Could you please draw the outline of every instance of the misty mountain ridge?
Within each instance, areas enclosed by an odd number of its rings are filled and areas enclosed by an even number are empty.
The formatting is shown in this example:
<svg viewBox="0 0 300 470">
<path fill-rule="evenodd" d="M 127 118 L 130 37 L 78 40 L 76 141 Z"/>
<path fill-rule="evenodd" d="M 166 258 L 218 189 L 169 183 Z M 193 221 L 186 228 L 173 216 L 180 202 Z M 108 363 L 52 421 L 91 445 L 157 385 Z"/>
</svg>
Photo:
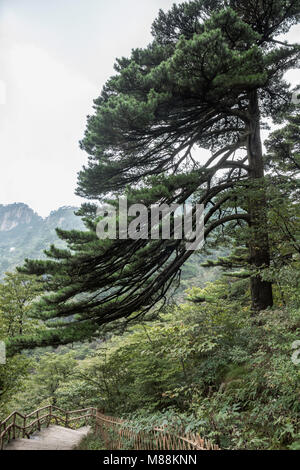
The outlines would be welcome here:
<svg viewBox="0 0 300 470">
<path fill-rule="evenodd" d="M 77 216 L 73 213 L 79 208 L 71 206 L 64 206 L 56 210 L 52 211 L 48 217 L 43 218 L 31 209 L 27 204 L 21 203 L 13 203 L 15 204 L 0 205 L 0 278 L 7 271 L 12 271 L 17 265 L 22 265 L 25 258 L 45 258 L 44 250 L 54 243 L 59 247 L 65 246 L 63 241 L 58 239 L 55 229 L 58 227 L 67 230 L 75 229 L 80 230 L 84 229 L 84 225 L 80 217 Z"/>
</svg>

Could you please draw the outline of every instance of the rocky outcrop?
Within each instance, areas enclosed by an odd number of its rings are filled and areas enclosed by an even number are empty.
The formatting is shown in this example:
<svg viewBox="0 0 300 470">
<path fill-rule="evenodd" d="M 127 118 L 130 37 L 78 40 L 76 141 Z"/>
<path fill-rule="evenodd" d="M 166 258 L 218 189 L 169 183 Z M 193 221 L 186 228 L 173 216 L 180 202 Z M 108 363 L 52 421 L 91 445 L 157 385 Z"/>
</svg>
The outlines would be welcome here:
<svg viewBox="0 0 300 470">
<path fill-rule="evenodd" d="M 64 246 L 63 242 L 57 238 L 55 229 L 58 227 L 68 230 L 76 229 L 83 230 L 84 226 L 80 218 L 75 216 L 74 212 L 77 208 L 68 206 L 64 206 L 57 210 L 50 213 L 48 217 L 44 219 L 34 212 L 28 205 L 21 203 L 6 205 L 0 205 L 0 279 L 6 271 L 11 271 L 18 265 L 22 265 L 25 258 L 29 258 L 36 259 L 45 257 L 44 250 L 54 243 L 60 247 Z"/>
<path fill-rule="evenodd" d="M 14 203 L 16 204 L 4 205 L 0 205 L 0 232 L 6 232 L 10 231 L 20 225 L 35 225 L 43 222 L 43 219 L 34 212 L 30 207 L 25 204 L 21 203 Z"/>
</svg>

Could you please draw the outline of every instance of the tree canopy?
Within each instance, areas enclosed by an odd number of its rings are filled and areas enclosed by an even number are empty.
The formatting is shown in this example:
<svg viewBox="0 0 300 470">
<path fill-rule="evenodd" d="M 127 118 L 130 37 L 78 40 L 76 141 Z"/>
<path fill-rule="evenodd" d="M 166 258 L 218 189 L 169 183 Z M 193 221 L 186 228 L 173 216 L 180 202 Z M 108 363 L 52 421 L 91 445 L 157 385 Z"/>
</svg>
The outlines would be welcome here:
<svg viewBox="0 0 300 470">
<path fill-rule="evenodd" d="M 80 147 L 89 155 L 88 165 L 79 173 L 77 194 L 92 201 L 83 205 L 79 212 L 89 228 L 88 232 L 58 230 L 58 234 L 69 246 L 63 250 L 52 246 L 47 252 L 49 259 L 45 261 L 27 260 L 23 270 L 28 273 L 46 276 L 48 293 L 36 306 L 35 316 L 48 322 L 49 331 L 33 338 L 16 340 L 10 348 L 72 342 L 93 336 L 103 324 L 146 312 L 165 297 L 170 287 L 179 276 L 181 267 L 191 255 L 182 240 L 98 240 L 96 233 L 96 201 L 108 200 L 115 205 L 117 195 L 126 195 L 130 203 L 143 203 L 149 208 L 154 204 L 181 204 L 189 198 L 205 205 L 205 238 L 211 236 L 223 227 L 246 227 L 247 235 L 245 245 L 249 254 L 252 306 L 254 312 L 272 306 L 272 282 L 263 278 L 260 271 L 270 266 L 271 258 L 267 218 L 266 168 L 260 132 L 269 117 L 276 123 L 282 122 L 283 116 L 293 108 L 290 89 L 284 78 L 286 71 L 298 65 L 300 46 L 277 39 L 300 19 L 300 0 L 198 0 L 175 5 L 166 13 L 161 10 L 152 28 L 153 41 L 145 49 L 134 49 L 130 57 L 118 59 L 115 65 L 115 75 L 108 80 L 99 96 L 94 102 L 94 114 L 88 117 L 87 128 Z M 211 151 L 209 158 L 201 149 Z M 278 159 L 282 160 L 282 154 L 277 152 Z"/>
</svg>

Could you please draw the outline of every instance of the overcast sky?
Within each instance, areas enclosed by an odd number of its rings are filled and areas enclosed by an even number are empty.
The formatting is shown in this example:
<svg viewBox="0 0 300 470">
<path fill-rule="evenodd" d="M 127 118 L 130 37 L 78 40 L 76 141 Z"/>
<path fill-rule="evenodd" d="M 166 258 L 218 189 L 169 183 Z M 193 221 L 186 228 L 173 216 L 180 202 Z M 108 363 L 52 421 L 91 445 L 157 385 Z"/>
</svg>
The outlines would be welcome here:
<svg viewBox="0 0 300 470">
<path fill-rule="evenodd" d="M 129 55 L 132 47 L 145 47 L 151 40 L 150 27 L 160 8 L 167 9 L 173 4 L 181 1 L 165 0 L 0 0 L 0 204 L 19 202 L 26 203 L 43 216 L 63 205 L 80 205 L 82 200 L 74 195 L 77 173 L 88 158 L 79 148 L 78 142 L 83 136 L 86 123 L 86 115 L 92 112 L 92 100 L 98 96 L 104 83 L 112 73 L 114 58 Z M 296 41 L 300 36 L 300 26 L 294 28 L 288 39 Z M 299 72 L 291 71 L 288 77 L 293 84 L 297 83 Z"/>
</svg>

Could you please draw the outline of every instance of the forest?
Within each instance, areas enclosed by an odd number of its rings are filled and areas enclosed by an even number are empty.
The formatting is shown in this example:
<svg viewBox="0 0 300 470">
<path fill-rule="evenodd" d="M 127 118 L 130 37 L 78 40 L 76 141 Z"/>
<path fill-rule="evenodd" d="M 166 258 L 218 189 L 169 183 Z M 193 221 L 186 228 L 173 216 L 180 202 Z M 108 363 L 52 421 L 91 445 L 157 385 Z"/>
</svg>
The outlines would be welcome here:
<svg viewBox="0 0 300 470">
<path fill-rule="evenodd" d="M 225 450 L 300 450 L 300 149 L 299 145 L 300 107 L 300 86 L 292 87 L 285 77 L 288 71 L 299 68 L 300 44 L 288 42 L 285 37 L 300 18 L 300 0 L 193 0 L 174 5 L 169 11 L 160 10 L 152 26 L 152 42 L 145 48 L 133 49 L 130 56 L 117 59 L 111 76 L 94 102 L 94 114 L 88 116 L 85 133 L 79 145 L 89 158 L 78 176 L 77 194 L 86 200 L 76 214 L 85 223 L 85 230 L 57 228 L 59 243 L 50 245 L 41 259 L 27 259 L 0 281 L 0 340 L 6 342 L 7 364 L 0 364 L 0 421 L 16 409 L 25 414 L 49 404 L 69 410 L 96 407 L 111 416 L 128 419 L 140 430 L 156 425 L 181 428 L 199 434 Z M 131 206 L 145 205 L 149 217 L 153 205 L 192 203 L 204 205 L 204 247 L 196 251 L 187 251 L 184 237 L 176 237 L 174 213 L 169 239 L 162 237 L 162 217 L 159 221 L 159 237 L 141 236 L 135 238 L 98 239 L 97 224 L 106 219 L 96 210 L 103 202 L 117 209 L 119 197 L 126 197 Z M 83 450 L 103 450 L 103 442 L 92 432 L 81 445 Z M 117 227 L 123 222 L 118 212 Z"/>
</svg>

